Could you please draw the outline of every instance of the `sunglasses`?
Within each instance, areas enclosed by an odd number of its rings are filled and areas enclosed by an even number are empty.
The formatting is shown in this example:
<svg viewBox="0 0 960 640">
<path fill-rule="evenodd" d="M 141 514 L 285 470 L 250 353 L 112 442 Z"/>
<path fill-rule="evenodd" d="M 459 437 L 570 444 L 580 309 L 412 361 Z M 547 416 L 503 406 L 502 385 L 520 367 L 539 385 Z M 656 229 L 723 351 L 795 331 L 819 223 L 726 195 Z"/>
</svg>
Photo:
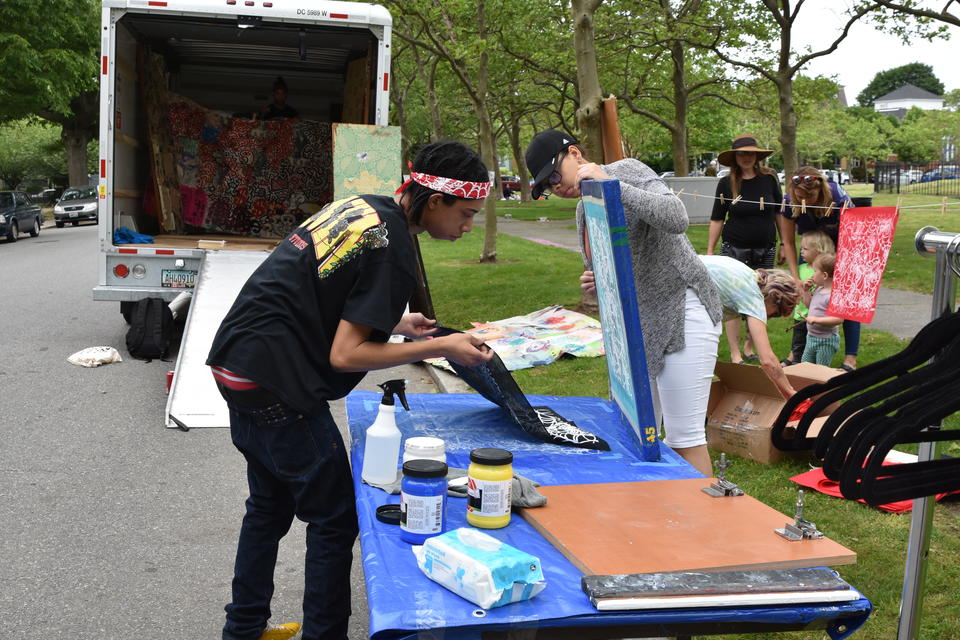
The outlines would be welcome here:
<svg viewBox="0 0 960 640">
<path fill-rule="evenodd" d="M 772 318 L 781 318 L 790 317 L 794 313 L 796 305 L 780 300 L 777 304 L 777 311 L 769 316 Z"/>
<path fill-rule="evenodd" d="M 556 169 L 549 174 L 545 180 L 545 184 L 544 191 L 550 193 L 552 187 L 560 183 L 562 179 L 561 174 Z M 556 159 L 553 166 L 558 167 L 562 162 L 567 154 L 564 150 Z"/>
<path fill-rule="evenodd" d="M 798 185 L 802 183 L 806 185 L 809 185 L 816 181 L 820 181 L 822 177 L 811 175 L 794 175 L 792 178 L 792 182 L 794 185 Z"/>
</svg>

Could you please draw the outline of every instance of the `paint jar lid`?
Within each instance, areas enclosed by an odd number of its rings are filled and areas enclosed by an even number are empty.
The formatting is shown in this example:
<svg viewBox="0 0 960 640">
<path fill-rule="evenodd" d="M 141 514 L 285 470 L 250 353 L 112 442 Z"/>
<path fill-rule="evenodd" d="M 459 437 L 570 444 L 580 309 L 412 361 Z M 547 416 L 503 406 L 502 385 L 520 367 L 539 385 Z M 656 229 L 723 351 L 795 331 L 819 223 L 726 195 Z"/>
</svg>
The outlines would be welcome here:
<svg viewBox="0 0 960 640">
<path fill-rule="evenodd" d="M 406 476 L 420 478 L 441 478 L 447 476 L 447 464 L 436 460 L 422 459 L 415 459 L 403 462 L 403 475 Z"/>
<path fill-rule="evenodd" d="M 411 458 L 438 458 L 444 456 L 445 452 L 445 441 L 439 438 L 425 436 L 409 437 L 405 440 L 404 451 Z"/>
<path fill-rule="evenodd" d="M 497 448 L 479 448 L 471 451 L 470 456 L 470 461 L 480 464 L 497 466 L 510 464 L 513 460 L 513 454 L 509 451 Z"/>
<path fill-rule="evenodd" d="M 388 504 L 380 506 L 376 510 L 376 519 L 384 523 L 395 525 L 399 525 L 401 521 L 401 509 L 399 504 Z"/>
</svg>

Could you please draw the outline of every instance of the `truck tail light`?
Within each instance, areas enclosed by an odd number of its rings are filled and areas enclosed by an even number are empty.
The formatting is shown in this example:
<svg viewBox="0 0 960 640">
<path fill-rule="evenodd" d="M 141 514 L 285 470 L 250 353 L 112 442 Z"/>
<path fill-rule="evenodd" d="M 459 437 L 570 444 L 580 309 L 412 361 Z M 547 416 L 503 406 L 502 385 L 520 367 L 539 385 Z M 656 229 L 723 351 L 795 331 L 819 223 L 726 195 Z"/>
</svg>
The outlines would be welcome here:
<svg viewBox="0 0 960 640">
<path fill-rule="evenodd" d="M 114 275 L 119 278 L 124 278 L 128 276 L 129 272 L 129 268 L 124 264 L 116 264 L 113 270 Z"/>
<path fill-rule="evenodd" d="M 142 279 L 146 276 L 146 268 L 143 264 L 139 263 L 133 266 L 132 271 L 133 278 Z"/>
</svg>

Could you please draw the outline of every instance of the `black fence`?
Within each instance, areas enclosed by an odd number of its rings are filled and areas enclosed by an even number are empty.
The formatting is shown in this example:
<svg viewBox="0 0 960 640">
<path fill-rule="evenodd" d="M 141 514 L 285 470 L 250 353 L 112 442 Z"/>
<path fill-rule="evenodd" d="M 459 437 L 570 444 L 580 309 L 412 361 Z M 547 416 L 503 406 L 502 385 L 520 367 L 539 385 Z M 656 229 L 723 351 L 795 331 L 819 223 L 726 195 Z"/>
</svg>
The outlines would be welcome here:
<svg viewBox="0 0 960 640">
<path fill-rule="evenodd" d="M 960 197 L 960 165 L 948 162 L 932 164 L 921 167 L 904 166 L 895 162 L 877 162 L 874 184 L 876 193 L 889 193 Z"/>
</svg>

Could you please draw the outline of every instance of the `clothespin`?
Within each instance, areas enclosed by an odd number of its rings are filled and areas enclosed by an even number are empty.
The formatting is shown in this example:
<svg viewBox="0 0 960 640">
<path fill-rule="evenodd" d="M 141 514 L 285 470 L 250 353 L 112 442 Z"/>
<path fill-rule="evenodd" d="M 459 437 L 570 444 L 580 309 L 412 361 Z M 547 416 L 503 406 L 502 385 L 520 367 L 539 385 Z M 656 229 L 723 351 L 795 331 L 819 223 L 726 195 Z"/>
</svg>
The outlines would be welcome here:
<svg viewBox="0 0 960 640">
<path fill-rule="evenodd" d="M 896 204 L 896 208 L 898 212 L 900 208 L 902 201 L 902 196 L 898 196 L 898 197 Z"/>
<path fill-rule="evenodd" d="M 942 201 L 941 212 L 944 216 L 946 214 L 947 206 L 947 201 L 948 201 L 947 197 L 943 197 Z"/>
<path fill-rule="evenodd" d="M 697 200 L 699 195 L 699 193 L 697 192 L 693 192 L 694 201 L 695 200 Z"/>
<path fill-rule="evenodd" d="M 763 210 L 765 205 L 764 204 L 764 199 L 762 195 L 759 202 L 761 210 Z"/>
<path fill-rule="evenodd" d="M 848 199 L 844 199 L 843 203 L 840 210 L 840 216 L 842 217 L 848 207 L 850 200 Z M 898 208 L 899 208 L 899 203 L 897 204 Z"/>
<path fill-rule="evenodd" d="M 721 205 L 723 205 L 725 204 L 724 199 L 724 195 L 722 192 L 720 195 L 720 201 Z"/>
<path fill-rule="evenodd" d="M 780 207 L 780 211 L 782 214 L 785 210 L 786 204 L 786 200 L 784 197 L 781 201 Z"/>
<path fill-rule="evenodd" d="M 731 206 L 732 206 L 738 203 L 742 198 L 742 194 L 738 194 L 731 202 Z"/>
<path fill-rule="evenodd" d="M 806 214 L 806 202 L 804 198 L 801 202 L 801 213 Z"/>
<path fill-rule="evenodd" d="M 679 189 L 681 190 L 674 195 L 678 196 L 678 197 L 684 193 L 684 189 Z"/>
</svg>

